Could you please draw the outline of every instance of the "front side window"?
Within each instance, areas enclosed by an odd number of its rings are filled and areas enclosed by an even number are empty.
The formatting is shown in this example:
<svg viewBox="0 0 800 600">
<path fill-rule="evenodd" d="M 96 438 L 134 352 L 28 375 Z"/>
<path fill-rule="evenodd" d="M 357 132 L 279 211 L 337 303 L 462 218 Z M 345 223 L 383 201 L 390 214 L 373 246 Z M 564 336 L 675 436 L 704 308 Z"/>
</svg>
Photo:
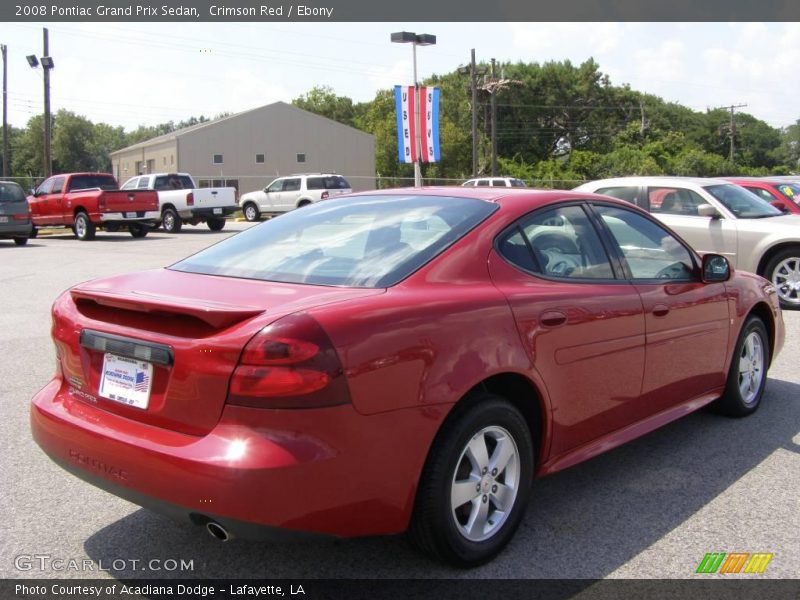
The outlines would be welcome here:
<svg viewBox="0 0 800 600">
<path fill-rule="evenodd" d="M 595 193 L 608 196 L 627 201 L 633 204 L 637 204 L 637 198 L 639 189 L 638 186 L 618 186 L 614 187 L 598 188 Z"/>
<path fill-rule="evenodd" d="M 174 270 L 212 275 L 292 283 L 371 288 L 388 287 L 402 280 L 463 236 L 497 209 L 497 205 L 477 199 L 405 195 L 358 197 L 313 204 L 302 210 L 290 212 L 252 228 L 198 253 L 170 267 Z"/>
<path fill-rule="evenodd" d="M 488 187 L 490 183 L 489 180 L 481 179 L 483 180 L 478 180 L 476 183 L 477 186 L 484 187 Z"/>
<path fill-rule="evenodd" d="M 137 186 L 137 189 L 142 190 L 147 190 L 149 187 L 149 177 L 142 177 L 139 182 Z"/>
<path fill-rule="evenodd" d="M 775 216 L 782 216 L 782 212 L 746 189 L 734 184 L 709 185 L 704 189 L 720 202 L 734 215 L 738 218 L 745 219 L 765 218 Z"/>
<path fill-rule="evenodd" d="M 298 178 L 288 179 L 284 180 L 283 187 L 283 191 L 297 191 L 301 189 L 301 180 Z"/>
<path fill-rule="evenodd" d="M 52 191 L 54 180 L 55 179 L 51 178 L 46 180 L 37 188 L 36 193 L 37 196 L 42 195 L 50 194 Z"/>
<path fill-rule="evenodd" d="M 283 190 L 284 180 L 280 179 L 282 180 L 277 180 L 271 183 L 266 190 L 267 193 L 272 193 L 279 192 Z"/>
<path fill-rule="evenodd" d="M 785 197 L 791 201 L 796 204 L 800 204 L 800 185 L 796 184 L 781 184 L 776 186 L 778 191 Z"/>
<path fill-rule="evenodd" d="M 776 201 L 775 199 L 770 193 L 770 192 L 762 188 L 755 187 L 749 186 L 743 186 L 747 190 L 756 195 L 762 199 L 768 202 Z"/>
<path fill-rule="evenodd" d="M 128 180 L 121 188 L 123 190 L 130 190 L 135 189 L 138 184 L 139 179 L 138 177 L 134 177 L 134 178 Z"/>
<path fill-rule="evenodd" d="M 666 279 L 687 281 L 694 278 L 694 262 L 690 252 L 673 236 L 659 225 L 639 214 L 616 207 L 599 205 L 595 208 L 610 231 L 629 267 L 633 279 L 643 280 Z"/>
<path fill-rule="evenodd" d="M 685 188 L 661 187 L 650 187 L 648 190 L 648 195 L 650 210 L 653 214 L 668 214 L 690 216 L 698 216 L 698 207 L 702 204 L 709 204 L 700 195 L 693 191 Z"/>
<path fill-rule="evenodd" d="M 572 205 L 537 212 L 523 219 L 498 245 L 499 252 L 513 264 L 527 271 L 555 278 L 578 279 L 614 279 L 614 273 L 597 232 L 580 206 Z"/>
<path fill-rule="evenodd" d="M 511 179 L 510 181 L 511 187 L 527 187 L 524 181 L 523 181 L 519 179 Z"/>
<path fill-rule="evenodd" d="M 65 177 L 55 177 L 53 181 L 53 187 L 51 193 L 61 193 L 63 189 L 63 185 L 65 181 Z"/>
</svg>

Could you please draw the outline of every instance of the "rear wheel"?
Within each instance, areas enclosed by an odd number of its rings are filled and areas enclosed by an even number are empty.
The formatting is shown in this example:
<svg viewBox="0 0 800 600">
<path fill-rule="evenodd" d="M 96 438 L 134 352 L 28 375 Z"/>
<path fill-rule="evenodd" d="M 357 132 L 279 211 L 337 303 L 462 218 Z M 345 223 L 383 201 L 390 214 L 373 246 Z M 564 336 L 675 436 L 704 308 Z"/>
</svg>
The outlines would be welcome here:
<svg viewBox="0 0 800 600">
<path fill-rule="evenodd" d="M 781 308 L 788 309 L 800 309 L 800 246 L 778 252 L 766 265 L 764 276 L 770 280 L 777 290 Z"/>
<path fill-rule="evenodd" d="M 252 222 L 259 220 L 260 216 L 260 212 L 257 206 L 253 203 L 247 203 L 243 208 L 243 212 L 244 216 L 247 221 Z"/>
<path fill-rule="evenodd" d="M 223 229 L 225 225 L 225 219 L 221 218 L 209 218 L 207 221 L 208 228 L 212 231 L 219 231 Z"/>
<path fill-rule="evenodd" d="M 28 241 L 28 237 L 18 237 L 16 238 L 12 238 L 14 239 L 14 243 L 18 246 L 22 246 L 26 245 Z"/>
<path fill-rule="evenodd" d="M 139 223 L 130 223 L 128 227 L 130 235 L 135 238 L 144 238 L 149 232 L 149 226 Z"/>
<path fill-rule="evenodd" d="M 524 418 L 516 408 L 504 399 L 493 394 L 481 393 L 467 400 L 468 404 L 448 419 L 434 441 L 420 481 L 410 532 L 411 540 L 424 552 L 441 561 L 460 567 L 470 567 L 484 563 L 500 552 L 511 539 L 523 516 L 528 500 L 534 469 L 533 440 Z"/>
<path fill-rule="evenodd" d="M 766 383 L 766 375 L 769 362 L 770 346 L 766 327 L 759 317 L 751 316 L 745 323 L 737 342 L 729 371 L 724 395 L 713 403 L 712 407 L 719 413 L 734 417 L 742 417 L 754 413 L 759 407 Z"/>
<path fill-rule="evenodd" d="M 74 223 L 72 228 L 76 237 L 82 241 L 88 241 L 95 238 L 96 231 L 96 227 L 90 220 L 88 216 L 85 212 L 78 212 L 75 216 Z"/>
<path fill-rule="evenodd" d="M 162 214 L 162 225 L 165 231 L 169 233 L 180 233 L 182 226 L 182 220 L 173 208 L 165 208 Z"/>
</svg>

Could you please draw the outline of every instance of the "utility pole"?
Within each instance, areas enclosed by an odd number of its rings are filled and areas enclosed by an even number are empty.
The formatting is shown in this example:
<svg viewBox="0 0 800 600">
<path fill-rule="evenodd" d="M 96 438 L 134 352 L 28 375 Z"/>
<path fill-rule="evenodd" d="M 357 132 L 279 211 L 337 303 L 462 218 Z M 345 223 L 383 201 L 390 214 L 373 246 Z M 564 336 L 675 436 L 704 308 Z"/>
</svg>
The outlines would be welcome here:
<svg viewBox="0 0 800 600">
<path fill-rule="evenodd" d="M 477 77 L 475 53 L 474 47 L 471 51 L 471 93 L 472 111 L 471 118 L 472 140 L 472 176 L 476 178 L 478 173 L 477 122 Z"/>
<path fill-rule="evenodd" d="M 2 165 L 3 177 L 9 177 L 9 151 L 8 134 L 7 111 L 7 46 L 3 44 L 4 45 L 0 45 L 0 52 L 2 53 L 3 69 L 3 155 L 3 161 Z"/>
<path fill-rule="evenodd" d="M 735 117 L 734 112 L 736 108 L 746 107 L 748 104 L 739 104 L 737 105 L 731 105 L 724 108 L 728 108 L 730 112 L 730 147 L 729 160 L 732 165 L 734 161 L 735 149 L 735 134 L 736 130 Z"/>
<path fill-rule="evenodd" d="M 52 173 L 51 140 L 50 90 L 50 69 L 42 62 L 44 74 L 43 80 L 44 82 L 44 163 L 44 174 L 45 178 L 49 177 Z M 47 28 L 43 28 L 43 57 L 49 57 L 49 37 Z"/>
<path fill-rule="evenodd" d="M 491 109 L 491 138 L 492 152 L 491 173 L 493 177 L 497 175 L 497 141 L 496 132 L 497 128 L 496 121 L 496 93 L 498 88 L 494 86 L 496 79 L 496 61 L 493 57 L 491 60 L 491 82 L 492 86 L 490 99 Z"/>
</svg>

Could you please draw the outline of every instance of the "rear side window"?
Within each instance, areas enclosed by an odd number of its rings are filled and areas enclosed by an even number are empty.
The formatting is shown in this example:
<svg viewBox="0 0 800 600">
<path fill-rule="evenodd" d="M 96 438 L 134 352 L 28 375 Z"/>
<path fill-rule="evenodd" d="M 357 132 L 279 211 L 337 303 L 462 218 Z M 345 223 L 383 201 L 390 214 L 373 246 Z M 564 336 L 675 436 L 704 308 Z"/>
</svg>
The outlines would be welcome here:
<svg viewBox="0 0 800 600">
<path fill-rule="evenodd" d="M 487 187 L 489 187 L 489 183 L 491 183 L 487 180 L 479 180 L 476 182 L 476 186 Z"/>
<path fill-rule="evenodd" d="M 700 195 L 690 189 L 665 187 L 664 188 L 652 187 L 648 189 L 648 196 L 651 212 L 655 213 L 692 216 L 698 216 L 698 206 L 707 203 Z"/>
<path fill-rule="evenodd" d="M 318 177 L 307 177 L 307 189 L 310 190 L 335 189 L 350 189 L 351 187 L 349 183 L 341 176 L 322 176 Z"/>
<path fill-rule="evenodd" d="M 510 262 L 523 269 L 552 278 L 577 279 L 614 279 L 614 274 L 601 240 L 582 207 L 573 205 L 536 212 L 523 220 L 498 244 L 498 251 Z"/>
<path fill-rule="evenodd" d="M 510 179 L 511 188 L 512 187 L 527 187 L 524 181 L 523 181 L 519 179 Z"/>
<path fill-rule="evenodd" d="M 800 204 L 800 185 L 796 184 L 781 184 L 777 186 L 778 191 L 784 196 L 796 204 Z"/>
<path fill-rule="evenodd" d="M 0 202 L 24 202 L 26 198 L 22 187 L 15 183 L 11 182 L 6 182 L 0 181 Z"/>
</svg>

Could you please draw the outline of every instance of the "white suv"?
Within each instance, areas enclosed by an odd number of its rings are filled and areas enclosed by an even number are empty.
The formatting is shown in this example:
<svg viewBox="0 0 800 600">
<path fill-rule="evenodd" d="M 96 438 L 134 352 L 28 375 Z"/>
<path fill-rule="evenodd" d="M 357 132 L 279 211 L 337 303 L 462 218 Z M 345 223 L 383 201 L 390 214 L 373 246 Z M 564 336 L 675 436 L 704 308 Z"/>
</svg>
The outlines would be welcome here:
<svg viewBox="0 0 800 600">
<path fill-rule="evenodd" d="M 483 177 L 469 180 L 460 185 L 467 187 L 527 187 L 524 181 L 516 178 L 506 177 Z"/>
<path fill-rule="evenodd" d="M 310 174 L 299 174 L 277 178 L 262 190 L 247 193 L 241 196 L 240 203 L 244 215 L 247 221 L 255 221 L 259 219 L 262 213 L 273 214 L 282 213 L 335 196 L 352 192 L 351 186 L 344 177 L 334 174 L 308 173 Z"/>
</svg>

